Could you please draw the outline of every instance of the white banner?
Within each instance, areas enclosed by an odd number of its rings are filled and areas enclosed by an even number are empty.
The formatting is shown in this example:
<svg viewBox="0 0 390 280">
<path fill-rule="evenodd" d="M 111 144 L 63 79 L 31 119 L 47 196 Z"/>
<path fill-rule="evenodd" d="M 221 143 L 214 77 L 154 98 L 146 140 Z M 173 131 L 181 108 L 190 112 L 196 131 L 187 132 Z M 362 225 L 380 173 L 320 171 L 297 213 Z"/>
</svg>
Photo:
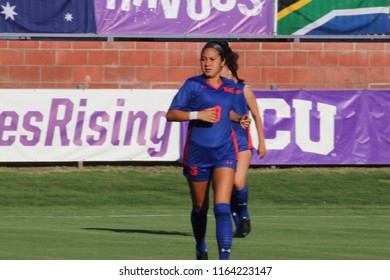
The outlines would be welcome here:
<svg viewBox="0 0 390 280">
<path fill-rule="evenodd" d="M 112 90 L 108 89 L 100 90 L 44 89 L 35 90 L 23 89 L 0 90 L 0 161 L 4 162 L 57 161 L 176 161 L 179 157 L 179 123 L 166 122 L 165 115 L 176 90 Z"/>
</svg>

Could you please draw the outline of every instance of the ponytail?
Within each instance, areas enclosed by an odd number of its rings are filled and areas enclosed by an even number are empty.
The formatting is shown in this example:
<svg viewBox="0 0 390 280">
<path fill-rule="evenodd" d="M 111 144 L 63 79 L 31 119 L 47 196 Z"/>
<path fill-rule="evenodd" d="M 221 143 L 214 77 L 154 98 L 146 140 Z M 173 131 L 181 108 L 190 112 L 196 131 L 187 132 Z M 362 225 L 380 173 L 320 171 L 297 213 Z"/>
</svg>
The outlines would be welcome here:
<svg viewBox="0 0 390 280">
<path fill-rule="evenodd" d="M 238 76 L 237 72 L 239 67 L 237 61 L 239 57 L 238 53 L 233 51 L 230 47 L 228 43 L 229 42 L 223 41 L 219 44 L 223 47 L 225 54 L 227 67 L 228 67 L 232 74 L 236 79 L 238 83 L 244 83 L 244 80 L 238 77 Z"/>
</svg>

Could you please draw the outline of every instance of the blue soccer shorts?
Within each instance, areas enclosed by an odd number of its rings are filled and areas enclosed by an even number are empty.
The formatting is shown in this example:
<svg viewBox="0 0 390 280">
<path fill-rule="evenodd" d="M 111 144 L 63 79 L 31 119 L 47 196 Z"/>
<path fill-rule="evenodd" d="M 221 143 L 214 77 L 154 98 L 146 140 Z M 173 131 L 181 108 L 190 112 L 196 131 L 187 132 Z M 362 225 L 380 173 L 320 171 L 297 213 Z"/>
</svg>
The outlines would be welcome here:
<svg viewBox="0 0 390 280">
<path fill-rule="evenodd" d="M 206 181 L 210 180 L 213 169 L 217 168 L 226 167 L 231 168 L 235 170 L 237 163 L 237 146 L 233 143 L 217 148 L 209 148 L 201 147 L 194 145 L 189 145 L 188 147 L 187 156 L 184 161 L 183 175 L 189 180 L 199 182 Z"/>
</svg>

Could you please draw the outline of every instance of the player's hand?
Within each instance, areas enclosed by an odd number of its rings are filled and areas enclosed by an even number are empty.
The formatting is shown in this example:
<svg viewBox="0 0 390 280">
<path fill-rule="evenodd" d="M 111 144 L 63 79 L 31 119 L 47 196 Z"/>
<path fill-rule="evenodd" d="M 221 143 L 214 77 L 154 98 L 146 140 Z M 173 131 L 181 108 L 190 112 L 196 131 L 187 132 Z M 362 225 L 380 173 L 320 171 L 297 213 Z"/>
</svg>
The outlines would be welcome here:
<svg viewBox="0 0 390 280">
<path fill-rule="evenodd" d="M 250 119 L 249 115 L 245 114 L 246 115 L 242 115 L 240 118 L 240 124 L 242 128 L 246 129 L 250 127 L 251 121 L 251 117 Z"/>
<path fill-rule="evenodd" d="M 208 108 L 204 110 L 198 112 L 198 119 L 211 123 L 215 123 L 217 119 L 217 113 L 215 109 L 216 108 Z"/>
<path fill-rule="evenodd" d="M 266 153 L 266 149 L 265 145 L 259 145 L 258 148 L 258 154 L 261 160 L 262 159 L 265 157 Z"/>
</svg>

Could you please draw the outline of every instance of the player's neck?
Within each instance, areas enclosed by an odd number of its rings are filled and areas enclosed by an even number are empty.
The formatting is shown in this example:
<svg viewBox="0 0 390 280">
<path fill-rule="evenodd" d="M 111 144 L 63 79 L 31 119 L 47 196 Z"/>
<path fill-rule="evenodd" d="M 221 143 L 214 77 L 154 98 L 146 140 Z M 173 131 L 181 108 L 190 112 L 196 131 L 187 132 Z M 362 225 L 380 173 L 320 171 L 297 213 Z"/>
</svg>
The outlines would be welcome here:
<svg viewBox="0 0 390 280">
<path fill-rule="evenodd" d="M 207 82 L 214 87 L 217 88 L 222 84 L 222 80 L 220 76 L 216 76 L 218 77 L 215 77 L 207 79 Z"/>
</svg>

